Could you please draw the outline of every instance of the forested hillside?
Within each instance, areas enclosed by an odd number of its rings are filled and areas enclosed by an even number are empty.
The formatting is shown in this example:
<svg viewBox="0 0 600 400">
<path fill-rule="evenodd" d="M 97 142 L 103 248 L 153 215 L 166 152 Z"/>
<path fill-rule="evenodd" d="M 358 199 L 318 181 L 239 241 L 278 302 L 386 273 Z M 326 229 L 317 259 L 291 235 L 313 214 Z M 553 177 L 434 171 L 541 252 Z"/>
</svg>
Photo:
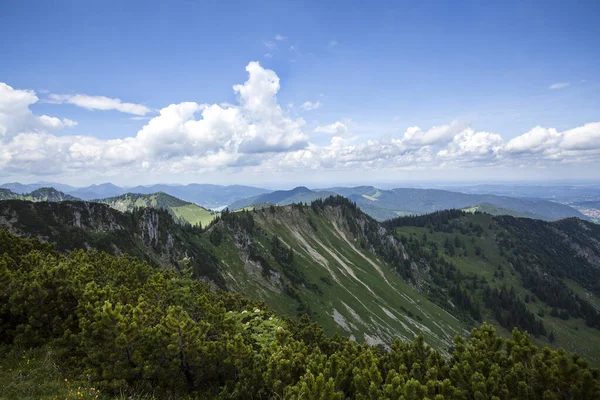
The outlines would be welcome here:
<svg viewBox="0 0 600 400">
<path fill-rule="evenodd" d="M 556 343 L 579 352 L 598 362 L 600 343 L 599 317 L 600 303 L 600 291 L 598 287 L 600 280 L 600 231 L 598 225 L 577 219 L 568 219 L 551 223 L 531 219 L 502 216 L 495 217 L 480 213 L 470 214 L 459 211 L 445 211 L 417 217 L 402 217 L 386 222 L 386 227 L 396 232 L 410 254 L 431 266 L 433 271 L 449 264 L 457 269 L 451 274 L 444 274 L 454 302 L 461 303 L 475 315 L 480 313 L 483 319 L 494 319 L 507 330 L 517 326 L 537 336 L 540 343 Z"/>
<path fill-rule="evenodd" d="M 115 254 L 130 253 L 157 266 L 182 268 L 188 264 L 195 276 L 261 301 L 283 316 L 296 317 L 307 314 L 330 335 L 337 333 L 365 343 L 386 347 L 396 338 L 408 339 L 421 332 L 427 342 L 443 354 L 450 354 L 453 337 L 487 321 L 497 328 L 500 335 L 508 337 L 514 327 L 530 332 L 538 346 L 564 347 L 583 356 L 595 365 L 600 365 L 600 338 L 598 326 L 598 264 L 600 236 L 596 225 L 575 219 L 555 223 L 458 211 L 440 212 L 424 216 L 400 218 L 381 224 L 362 212 L 356 205 L 342 196 L 315 201 L 310 205 L 269 206 L 251 211 L 224 212 L 205 228 L 177 224 L 165 210 L 139 209 L 132 213 L 121 213 L 104 205 L 83 202 L 33 203 L 14 201 L 0 202 L 0 224 L 18 234 L 55 242 L 60 250 L 98 248 Z"/>
<path fill-rule="evenodd" d="M 95 251 L 75 251 L 66 256 L 35 240 L 23 240 L 0 229 L 0 384 L 5 398 L 170 398 L 273 399 L 460 399 L 597 399 L 600 395 L 600 374 L 578 356 L 535 346 L 528 334 L 514 330 L 508 339 L 499 338 L 489 324 L 473 330 L 468 339 L 458 336 L 454 339 L 451 354 L 446 356 L 428 346 L 420 335 L 407 341 L 394 340 L 387 349 L 362 345 L 341 336 L 327 337 L 319 326 L 305 317 L 296 321 L 275 314 L 262 304 L 225 291 L 211 290 L 210 286 L 189 276 L 185 270 L 155 269 L 128 256 L 116 257 Z"/>
</svg>

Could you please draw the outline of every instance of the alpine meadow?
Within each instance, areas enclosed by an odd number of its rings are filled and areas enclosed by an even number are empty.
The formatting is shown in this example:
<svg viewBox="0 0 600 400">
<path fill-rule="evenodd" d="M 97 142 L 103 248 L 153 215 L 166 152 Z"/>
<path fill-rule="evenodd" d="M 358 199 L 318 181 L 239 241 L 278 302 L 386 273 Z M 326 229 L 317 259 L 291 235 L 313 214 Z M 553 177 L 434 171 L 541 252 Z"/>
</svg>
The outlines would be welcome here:
<svg viewBox="0 0 600 400">
<path fill-rule="evenodd" d="M 129 400 L 187 399 L 436 400 L 600 400 L 600 78 L 600 3 L 592 1 L 462 2 L 254 1 L 209 2 L 198 0 L 104 2 L 9 0 L 0 1 L 0 252 L 0 400 L 68 399 Z"/>
</svg>

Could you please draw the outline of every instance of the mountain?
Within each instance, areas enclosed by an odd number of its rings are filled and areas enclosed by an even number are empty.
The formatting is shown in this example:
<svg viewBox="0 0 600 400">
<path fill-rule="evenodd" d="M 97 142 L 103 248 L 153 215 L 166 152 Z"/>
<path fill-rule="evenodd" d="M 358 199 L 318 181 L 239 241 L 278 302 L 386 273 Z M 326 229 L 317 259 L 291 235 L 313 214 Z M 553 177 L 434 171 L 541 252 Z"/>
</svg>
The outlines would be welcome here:
<svg viewBox="0 0 600 400">
<path fill-rule="evenodd" d="M 471 194 L 491 194 L 501 196 L 517 197 L 527 199 L 540 199 L 549 200 L 566 204 L 575 202 L 579 202 L 589 200 L 600 200 L 600 184 L 594 183 L 563 185 L 558 184 L 550 185 L 522 184 L 501 184 L 467 185 L 442 186 L 438 188 L 456 192 L 461 192 Z"/>
<path fill-rule="evenodd" d="M 330 334 L 339 333 L 358 341 L 386 346 L 396 337 L 410 338 L 421 331 L 427 342 L 446 355 L 454 337 L 485 321 L 491 322 L 502 336 L 508 337 L 513 327 L 529 331 L 538 345 L 561 346 L 583 355 L 595 365 L 600 365 L 600 226 L 574 218 L 550 223 L 545 221 L 454 210 L 413 217 L 401 217 L 379 224 L 346 198 L 339 196 L 314 201 L 310 205 L 271 206 L 251 211 L 224 212 L 204 229 L 177 225 L 167 211 L 145 208 L 124 214 L 103 204 L 81 202 L 35 203 L 11 200 L 0 202 L 0 225 L 22 236 L 35 237 L 55 243 L 59 249 L 98 248 L 115 254 L 128 253 L 162 266 L 179 268 L 189 262 L 196 276 L 265 303 L 280 314 L 295 317 L 306 313 Z"/>
<path fill-rule="evenodd" d="M 167 210 L 176 220 L 180 220 L 188 223 L 192 225 L 199 225 L 206 226 L 214 219 L 216 214 L 200 206 L 177 198 L 162 192 L 152 194 L 147 194 L 149 195 L 129 193 L 120 196 L 101 199 L 96 201 L 106 204 L 117 210 L 123 212 L 132 211 L 136 208 L 145 207 L 163 209 Z"/>
<path fill-rule="evenodd" d="M 4 200 L 17 199 L 35 201 L 45 201 L 52 202 L 69 201 L 80 200 L 75 197 L 68 195 L 53 188 L 49 187 L 44 187 L 35 190 L 29 193 L 19 194 L 15 193 L 8 189 L 0 189 L 0 200 Z"/>
<path fill-rule="evenodd" d="M 460 209 L 483 204 L 488 204 L 517 213 L 551 221 L 571 217 L 587 218 L 584 215 L 570 206 L 545 200 L 527 200 L 513 197 L 479 194 L 470 194 L 432 189 L 401 188 L 390 190 L 383 190 L 372 187 L 364 186 L 353 188 L 333 188 L 328 190 L 347 197 L 358 204 L 363 210 L 379 220 L 389 219 L 395 216 L 413 214 L 424 214 L 446 209 Z"/>
<path fill-rule="evenodd" d="M 197 204 L 209 209 L 219 209 L 223 208 L 229 204 L 238 200 L 271 192 L 270 190 L 242 185 L 231 185 L 227 186 L 207 184 L 190 184 L 186 185 L 162 185 L 140 186 L 128 189 L 129 192 L 148 194 L 160 191 L 190 202 Z"/>
<path fill-rule="evenodd" d="M 84 200 L 88 200 L 104 198 L 118 196 L 127 192 L 127 190 L 123 188 L 117 186 L 111 183 L 105 183 L 101 184 L 94 184 L 87 187 L 79 188 L 69 191 L 69 194 L 75 196 Z"/>
<path fill-rule="evenodd" d="M 571 218 L 553 222 L 506 216 L 494 216 L 478 212 L 473 213 L 451 210 L 421 216 L 401 217 L 383 223 L 404 244 L 408 254 L 428 266 L 432 281 L 445 282 L 452 302 L 472 311 L 472 315 L 480 312 L 484 320 L 493 319 L 501 326 L 509 330 L 516 326 L 529 331 L 536 336 L 539 343 L 551 344 L 561 341 L 561 346 L 590 356 L 596 365 L 600 363 L 600 260 L 600 226 L 577 218 Z"/>
<path fill-rule="evenodd" d="M 224 285 L 217 268 L 217 260 L 201 246 L 198 238 L 199 228 L 177 224 L 166 210 L 150 208 L 135 209 L 132 213 L 122 213 L 105 204 L 81 201 L 53 203 L 16 200 L 0 201 L 0 228 L 6 228 L 11 232 L 23 237 L 32 237 L 55 244 L 56 249 L 62 251 L 71 251 L 75 249 L 96 249 L 116 255 L 127 253 L 156 266 L 171 268 L 179 266 L 182 259 L 188 259 L 191 267 L 197 275 L 205 277 L 220 285 Z"/>
<path fill-rule="evenodd" d="M 309 203 L 317 199 L 326 198 L 335 194 L 330 191 L 314 191 L 304 187 L 297 187 L 291 190 L 281 190 L 247 198 L 236 201 L 227 206 L 230 210 L 239 210 L 259 204 L 287 205 L 297 203 Z"/>
<path fill-rule="evenodd" d="M 296 203 L 309 203 L 314 200 L 326 198 L 335 194 L 343 196 L 356 203 L 365 212 L 374 218 L 381 221 L 404 215 L 423 214 L 446 209 L 459 209 L 484 206 L 490 213 L 527 217 L 546 220 L 555 220 L 571 217 L 587 218 L 586 216 L 570 206 L 545 200 L 528 200 L 503 196 L 471 194 L 431 189 L 400 188 L 389 190 L 384 190 L 369 186 L 361 186 L 352 188 L 338 187 L 319 190 L 311 190 L 305 187 L 298 187 L 294 189 L 285 191 L 278 191 L 248 198 L 234 202 L 227 207 L 231 210 L 240 210 L 261 203 L 280 205 L 286 205 Z"/>
<path fill-rule="evenodd" d="M 146 186 L 122 187 L 110 183 L 96 184 L 85 187 L 75 187 L 67 185 L 47 182 L 32 184 L 22 184 L 15 182 L 0 185 L 0 188 L 9 189 L 13 192 L 19 194 L 28 193 L 43 187 L 51 187 L 78 198 L 85 200 L 92 200 L 119 196 L 128 193 L 150 194 L 162 192 L 209 209 L 220 209 L 235 201 L 271 192 L 270 190 L 248 186 L 238 185 L 222 186 L 224 185 L 200 184 L 176 185 L 159 184 Z"/>
<path fill-rule="evenodd" d="M 275 312 L 261 302 L 215 288 L 197 280 L 184 268 L 178 270 L 154 268 L 129 256 L 117 257 L 95 251 L 56 252 L 50 244 L 20 238 L 0 229 L 2 289 L 0 293 L 0 336 L 4 350 L 0 354 L 2 397 L 8 399 L 71 398 L 126 398 L 281 399 L 504 399 L 600 399 L 600 373 L 579 355 L 536 346 L 529 334 L 515 329 L 507 339 L 486 322 L 466 335 L 454 337 L 451 357 L 428 345 L 423 334 L 404 341 L 397 339 L 389 346 L 359 344 L 347 337 L 325 335 L 323 329 L 306 315 L 296 321 Z M 281 249 L 280 242 L 274 241 L 274 249 Z"/>
<path fill-rule="evenodd" d="M 14 182 L 10 183 L 6 183 L 1 185 L 0 188 L 5 189 L 7 189 L 14 193 L 18 194 L 22 194 L 31 192 L 45 186 L 42 184 L 22 184 L 17 182 Z"/>
</svg>

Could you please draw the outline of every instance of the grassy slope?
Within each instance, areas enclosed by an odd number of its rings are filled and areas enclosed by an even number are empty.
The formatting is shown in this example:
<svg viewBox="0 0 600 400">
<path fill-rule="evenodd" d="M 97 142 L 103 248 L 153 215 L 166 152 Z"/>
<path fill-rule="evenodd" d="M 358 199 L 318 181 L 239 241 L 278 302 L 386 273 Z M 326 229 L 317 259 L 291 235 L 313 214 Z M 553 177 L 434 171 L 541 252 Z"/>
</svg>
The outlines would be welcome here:
<svg viewBox="0 0 600 400">
<path fill-rule="evenodd" d="M 507 215 L 515 217 L 531 218 L 536 219 L 544 219 L 541 215 L 529 212 L 520 212 L 509 209 L 496 206 L 486 203 L 481 204 L 470 207 L 463 209 L 463 211 L 473 213 L 477 211 L 485 213 L 492 215 Z"/>
<path fill-rule="evenodd" d="M 156 193 L 148 195 L 126 194 L 121 196 L 99 200 L 122 212 L 130 211 L 136 208 L 142 207 L 161 208 L 166 209 L 172 213 L 175 217 L 180 218 L 193 225 L 202 224 L 202 226 L 208 225 L 217 215 L 202 207 L 192 203 L 184 201 L 164 193 Z"/>
<path fill-rule="evenodd" d="M 304 289 L 298 291 L 302 300 L 311 311 L 311 315 L 327 332 L 351 335 L 359 341 L 388 343 L 395 337 L 410 338 L 419 332 L 423 332 L 428 342 L 443 351 L 447 350 L 455 334 L 464 332 L 465 325 L 415 291 L 392 272 L 389 267 L 369 252 L 360 250 L 340 223 L 334 217 L 328 218 L 315 214 L 310 208 L 304 208 L 302 212 L 291 207 L 278 207 L 273 214 L 268 209 L 257 211 L 253 216 L 266 235 L 256 235 L 256 245 L 268 260 L 270 256 L 270 236 L 277 234 L 283 242 L 292 246 L 296 254 L 295 260 L 309 282 L 317 285 L 323 294 Z M 245 266 L 241 261 L 232 239 L 229 238 L 214 250 L 217 256 L 229 269 L 225 277 L 229 286 L 245 295 L 265 301 L 272 308 L 287 315 L 297 315 L 298 302 L 281 292 L 281 288 L 271 281 L 263 278 L 261 272 Z M 307 222 L 309 218 L 313 221 L 316 230 Z M 271 259 L 270 264 L 274 268 L 277 264 Z M 327 284 L 321 278 L 328 280 L 332 284 Z"/>
<path fill-rule="evenodd" d="M 454 233 L 450 235 L 450 240 L 457 236 L 467 245 L 467 256 L 462 255 L 459 251 L 452 257 L 444 253 L 444 257 L 452 262 L 462 271 L 468 273 L 474 273 L 485 278 L 492 287 L 499 287 L 505 284 L 513 287 L 518 295 L 523 299 L 526 294 L 531 297 L 535 297 L 532 293 L 523 287 L 519 274 L 511 267 L 506 258 L 501 255 L 497 244 L 495 240 L 494 231 L 490 229 L 490 225 L 495 223 L 491 215 L 485 214 L 477 214 L 469 217 L 474 223 L 483 227 L 484 231 L 482 235 L 471 242 L 471 236 Z M 572 352 L 576 352 L 596 365 L 600 365 L 600 331 L 587 327 L 583 319 L 570 319 L 566 321 L 550 316 L 551 307 L 538 300 L 525 304 L 531 311 L 537 314 L 540 309 L 544 309 L 544 317 L 536 316 L 542 320 L 547 330 L 555 332 L 556 340 L 554 344 L 550 344 L 545 337 L 534 339 L 539 346 L 549 346 L 555 348 L 562 347 Z M 402 227 L 397 229 L 397 236 L 406 236 L 415 235 L 420 238 L 426 233 L 429 240 L 436 242 L 441 250 L 448 234 L 441 232 L 431 233 L 427 228 L 413 227 Z M 587 294 L 584 298 L 593 299 L 600 307 L 600 299 L 590 294 L 573 281 L 568 281 L 569 286 L 578 294 Z M 485 319 L 494 325 L 503 335 L 508 335 L 508 331 L 498 325 L 491 315 L 484 315 Z M 500 264 L 504 272 L 504 278 L 495 278 L 494 273 Z M 475 255 L 475 246 L 480 247 L 487 260 Z"/>
</svg>

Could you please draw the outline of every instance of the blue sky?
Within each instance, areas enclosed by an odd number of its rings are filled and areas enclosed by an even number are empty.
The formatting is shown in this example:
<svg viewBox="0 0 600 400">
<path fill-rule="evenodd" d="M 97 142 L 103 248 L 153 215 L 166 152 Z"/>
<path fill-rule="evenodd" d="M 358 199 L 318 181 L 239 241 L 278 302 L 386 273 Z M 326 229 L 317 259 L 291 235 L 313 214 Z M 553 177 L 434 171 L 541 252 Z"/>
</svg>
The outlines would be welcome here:
<svg viewBox="0 0 600 400">
<path fill-rule="evenodd" d="M 342 183 L 368 180 L 452 178 L 458 170 L 465 179 L 545 179 L 559 175 L 593 178 L 600 156 L 600 51 L 600 3 L 596 2 L 438 2 L 273 2 L 117 1 L 5 1 L 0 2 L 0 81 L 11 88 L 3 91 L 4 103 L 16 104 L 19 93 L 35 93 L 36 100 L 24 101 L 19 113 L 3 109 L 5 130 L 0 157 L 0 180 L 35 180 L 57 179 L 73 183 L 115 181 L 169 182 L 215 181 L 260 183 L 266 177 L 284 183 L 289 181 Z M 187 102 L 237 109 L 246 129 L 231 119 L 226 130 L 222 119 L 208 128 L 180 128 L 187 122 L 205 119 L 201 106 L 179 120 L 163 118 L 161 130 L 143 129 L 165 107 Z M 279 80 L 279 87 L 262 92 L 258 81 L 243 102 L 231 86 L 247 82 L 252 75 L 245 67 L 258 61 L 257 78 L 271 79 L 262 71 L 271 71 Z M 146 107 L 150 111 L 133 113 L 105 105 L 96 110 L 76 99 L 75 95 L 100 96 Z M 141 153 L 118 159 L 111 139 L 124 140 Z M 42 115 L 59 119 L 59 124 L 34 120 Z M 417 126 L 421 129 L 409 141 L 407 129 Z M 448 127 L 443 133 L 429 132 L 434 127 Z M 264 101 L 259 108 L 248 108 L 253 101 Z M 522 137 L 537 126 L 543 129 Z M 85 152 L 73 150 L 85 143 Z M 50 162 L 57 168 L 44 168 Z"/>
</svg>

